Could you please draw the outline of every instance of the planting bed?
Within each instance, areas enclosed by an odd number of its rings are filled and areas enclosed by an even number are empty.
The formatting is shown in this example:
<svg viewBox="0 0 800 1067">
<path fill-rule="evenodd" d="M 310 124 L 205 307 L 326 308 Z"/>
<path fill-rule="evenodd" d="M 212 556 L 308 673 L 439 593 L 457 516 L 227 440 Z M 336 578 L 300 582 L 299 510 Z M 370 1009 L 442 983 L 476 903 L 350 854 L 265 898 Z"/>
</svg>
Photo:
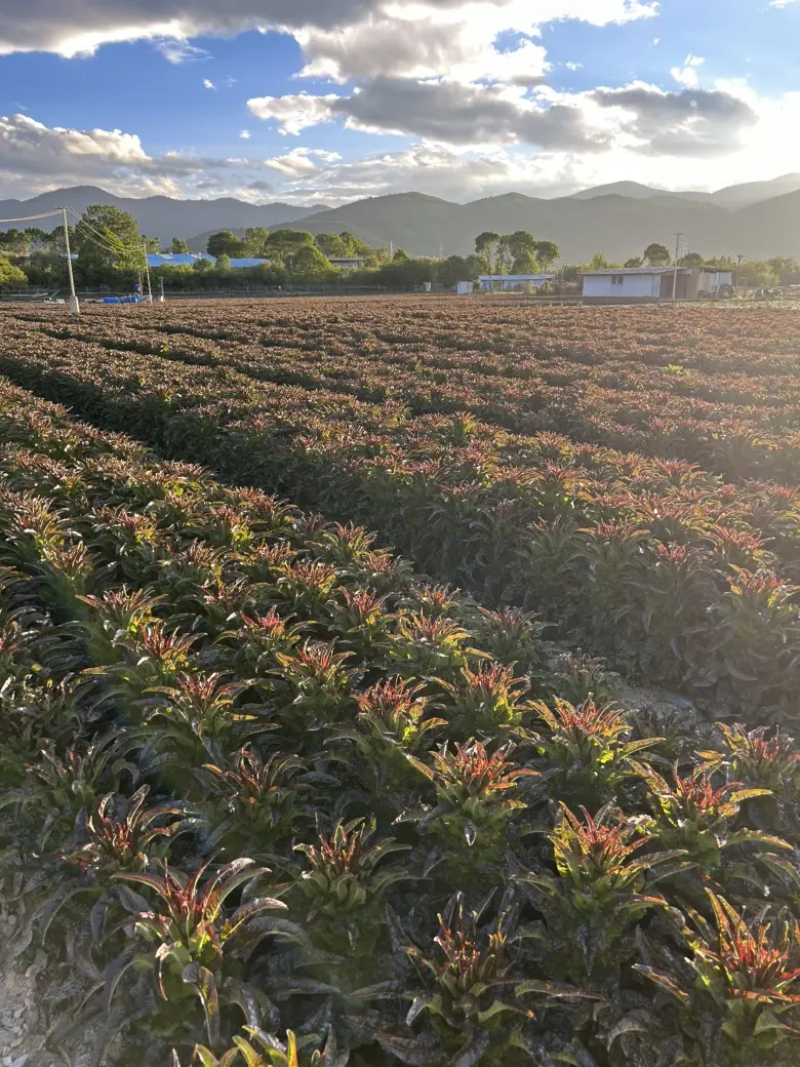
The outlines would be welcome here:
<svg viewBox="0 0 800 1067">
<path fill-rule="evenodd" d="M 796 313 L 770 309 L 509 309 L 472 302 L 398 300 L 189 306 L 88 313 L 77 322 L 52 309 L 0 308 L 0 835 L 5 968 L 39 985 L 34 1039 L 13 1038 L 34 1067 L 68 1060 L 134 1067 L 163 1064 L 392 1067 L 396 1064 L 627 1067 L 793 1064 L 800 1049 L 800 755 L 792 740 L 800 672 L 800 508 Z M 640 681 L 681 689 L 684 695 L 612 705 L 632 691 L 579 646 Z"/>
</svg>

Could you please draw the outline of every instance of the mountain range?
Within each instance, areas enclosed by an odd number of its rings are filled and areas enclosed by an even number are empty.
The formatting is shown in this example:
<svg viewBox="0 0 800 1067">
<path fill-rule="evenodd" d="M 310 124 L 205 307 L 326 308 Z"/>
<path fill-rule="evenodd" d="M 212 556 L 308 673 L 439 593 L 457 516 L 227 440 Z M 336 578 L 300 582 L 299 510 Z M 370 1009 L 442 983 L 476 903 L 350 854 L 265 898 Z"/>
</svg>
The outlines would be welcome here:
<svg viewBox="0 0 800 1067">
<path fill-rule="evenodd" d="M 713 192 L 673 192 L 627 181 L 583 190 L 570 196 L 548 199 L 510 193 L 461 204 L 414 192 L 363 199 L 331 209 L 319 204 L 313 208 L 279 203 L 256 205 L 230 198 L 214 200 L 177 200 L 161 196 L 138 199 L 120 198 L 92 186 L 58 190 L 29 199 L 0 201 L 0 219 L 40 214 L 66 203 L 80 213 L 91 204 L 109 204 L 133 214 L 143 234 L 160 237 L 165 247 L 174 236 L 187 241 L 191 251 L 203 251 L 209 235 L 224 228 L 242 233 L 249 227 L 299 226 L 315 234 L 348 230 L 371 245 L 403 248 L 411 255 L 467 254 L 473 250 L 475 236 L 484 231 L 507 233 L 522 228 L 559 244 L 563 261 L 586 262 L 598 251 L 616 262 L 639 254 L 653 240 L 673 247 L 676 233 L 682 232 L 685 247 L 709 256 L 722 254 L 756 259 L 778 255 L 800 256 L 800 174 L 788 174 L 770 181 L 735 185 Z M 55 218 L 41 223 L 47 229 L 58 224 Z M 0 223 L 0 231 L 14 225 Z"/>
<path fill-rule="evenodd" d="M 614 194 L 588 198 L 539 199 L 513 193 L 461 205 L 418 194 L 402 194 L 359 201 L 305 218 L 296 225 L 313 233 L 350 231 L 372 245 L 390 245 L 416 255 L 468 254 L 473 250 L 475 237 L 485 231 L 508 233 L 521 229 L 558 244 L 563 262 L 587 263 L 596 252 L 602 252 L 609 260 L 622 262 L 641 253 L 654 240 L 674 249 L 677 232 L 683 234 L 682 247 L 709 256 L 722 255 L 767 258 L 780 255 L 800 257 L 800 190 L 732 210 L 705 202 L 660 195 L 640 199 Z"/>
<path fill-rule="evenodd" d="M 27 200 L 0 200 L 0 219 L 39 215 L 67 205 L 81 214 L 91 205 L 113 206 L 130 213 L 136 218 L 141 232 L 151 237 L 160 237 L 166 247 L 174 237 L 184 240 L 204 230 L 215 232 L 221 229 L 245 228 L 262 226 L 267 227 L 292 223 L 318 210 L 324 210 L 325 204 L 313 209 L 278 202 L 262 205 L 255 205 L 232 198 L 209 200 L 180 200 L 162 196 L 155 196 L 138 199 L 117 197 L 95 186 L 80 186 L 48 192 Z M 45 230 L 58 226 L 58 218 L 37 223 Z M 5 231 L 16 224 L 0 224 L 0 231 Z M 24 224 L 17 224 L 17 228 L 25 228 Z"/>
</svg>

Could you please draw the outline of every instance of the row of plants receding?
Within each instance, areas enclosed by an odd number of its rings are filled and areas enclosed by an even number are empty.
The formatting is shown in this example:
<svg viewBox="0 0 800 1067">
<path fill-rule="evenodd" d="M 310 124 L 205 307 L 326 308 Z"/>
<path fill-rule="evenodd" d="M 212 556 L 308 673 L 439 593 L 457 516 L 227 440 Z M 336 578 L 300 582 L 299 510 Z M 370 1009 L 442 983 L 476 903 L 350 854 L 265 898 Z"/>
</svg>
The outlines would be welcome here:
<svg viewBox="0 0 800 1067">
<path fill-rule="evenodd" d="M 4 445 L 0 496 L 0 765 L 5 853 L 33 930 L 51 955 L 50 975 L 78 1000 L 51 1038 L 62 1049 L 93 1023 L 98 1064 L 165 1064 L 171 1049 L 181 1063 L 288 1067 L 564 1063 L 586 1067 L 687 1062 L 705 1067 L 790 1063 L 800 1037 L 800 823 L 800 752 L 782 731 L 684 721 L 670 725 L 602 702 L 603 676 L 568 658 L 557 675 L 535 619 L 520 612 L 491 613 L 447 589 L 427 585 L 356 527 L 333 527 L 257 491 L 227 489 L 193 466 L 159 462 L 135 443 L 71 421 L 66 412 L 0 383 L 0 423 Z"/>
<path fill-rule="evenodd" d="M 266 322 L 233 324 L 221 310 L 202 326 L 187 309 L 157 311 L 153 320 L 130 317 L 125 320 L 95 314 L 82 323 L 52 326 L 42 314 L 27 315 L 58 337 L 98 342 L 112 347 L 208 366 L 226 366 L 260 381 L 292 385 L 377 403 L 401 404 L 414 414 L 471 412 L 474 416 L 519 433 L 563 432 L 580 441 L 694 462 L 733 481 L 756 477 L 794 483 L 800 480 L 797 368 L 795 356 L 776 357 L 758 370 L 738 368 L 733 356 L 712 373 L 691 366 L 691 354 L 676 348 L 658 351 L 658 363 L 648 365 L 637 342 L 624 333 L 629 348 L 603 352 L 601 325 L 596 352 L 579 347 L 564 356 L 547 348 L 533 358 L 468 352 L 452 355 L 418 342 L 411 322 L 406 337 L 389 344 L 376 343 L 365 330 L 357 334 L 346 351 L 347 333 L 332 343 L 327 332 L 286 328 L 274 332 Z M 791 317 L 773 314 L 775 325 L 788 324 L 791 337 Z M 582 310 L 570 312 L 577 323 Z"/>
<path fill-rule="evenodd" d="M 800 666 L 797 595 L 800 584 L 799 490 L 761 483 L 720 486 L 715 479 L 685 463 L 650 460 L 546 434 L 530 437 L 506 436 L 466 415 L 411 417 L 402 408 L 367 405 L 323 395 L 285 387 L 267 387 L 229 369 L 180 366 L 166 358 L 117 353 L 83 342 L 55 340 L 35 330 L 4 334 L 0 347 L 0 368 L 20 383 L 66 403 L 100 424 L 145 438 L 166 454 L 203 461 L 229 480 L 283 492 L 334 517 L 362 522 L 410 555 L 426 572 L 470 590 L 487 602 L 513 603 L 541 612 L 556 631 L 655 681 L 726 699 L 752 717 L 795 712 Z"/>
</svg>

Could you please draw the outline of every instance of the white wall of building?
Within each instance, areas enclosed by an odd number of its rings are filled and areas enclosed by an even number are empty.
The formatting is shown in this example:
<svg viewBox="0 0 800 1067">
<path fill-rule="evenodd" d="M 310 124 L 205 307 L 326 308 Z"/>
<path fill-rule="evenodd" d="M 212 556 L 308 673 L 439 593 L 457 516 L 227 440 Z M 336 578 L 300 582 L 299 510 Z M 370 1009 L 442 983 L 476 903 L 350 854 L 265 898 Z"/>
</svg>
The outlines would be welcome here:
<svg viewBox="0 0 800 1067">
<path fill-rule="evenodd" d="M 700 276 L 699 285 L 699 289 L 713 292 L 723 285 L 732 285 L 733 281 L 733 275 L 731 271 L 703 271 Z"/>
<path fill-rule="evenodd" d="M 583 296 L 589 298 L 613 299 L 615 298 L 628 299 L 656 298 L 660 296 L 661 274 L 622 274 L 622 284 L 613 284 L 614 275 L 609 274 L 602 275 L 583 275 Z"/>
</svg>

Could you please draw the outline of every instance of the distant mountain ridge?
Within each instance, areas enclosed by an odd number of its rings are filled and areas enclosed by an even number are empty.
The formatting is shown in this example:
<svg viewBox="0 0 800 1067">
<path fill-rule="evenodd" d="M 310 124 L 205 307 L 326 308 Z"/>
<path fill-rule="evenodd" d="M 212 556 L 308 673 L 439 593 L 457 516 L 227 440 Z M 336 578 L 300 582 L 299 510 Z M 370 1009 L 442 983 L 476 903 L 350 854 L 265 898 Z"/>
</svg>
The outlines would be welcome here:
<svg viewBox="0 0 800 1067">
<path fill-rule="evenodd" d="M 350 231 L 369 244 L 402 248 L 411 255 L 468 254 L 474 250 L 474 237 L 485 231 L 507 233 L 524 228 L 540 238 L 556 241 L 564 262 L 588 262 L 596 252 L 602 252 L 609 260 L 620 262 L 640 254 L 653 240 L 674 247 L 676 233 L 681 232 L 690 249 L 710 256 L 723 255 L 765 258 L 777 255 L 800 256 L 800 190 L 736 210 L 664 194 L 640 200 L 612 194 L 591 198 L 538 199 L 518 194 L 507 194 L 462 205 L 417 194 L 401 194 L 358 201 L 304 219 L 301 228 L 313 233 Z"/>
<path fill-rule="evenodd" d="M 766 181 L 745 183 L 729 186 L 711 193 L 699 191 L 672 191 L 645 185 L 632 181 L 621 181 L 591 188 L 572 194 L 573 199 L 594 199 L 601 196 L 618 195 L 632 199 L 677 199 L 708 203 L 733 210 L 800 190 L 800 173 L 791 173 Z"/>
<path fill-rule="evenodd" d="M 37 215 L 68 205 L 80 213 L 93 204 L 113 206 L 130 213 L 137 220 L 141 232 L 152 238 L 159 237 L 165 247 L 175 237 L 186 241 L 202 230 L 215 231 L 225 229 L 280 225 L 295 222 L 322 208 L 300 207 L 279 202 L 257 206 L 234 198 L 223 198 L 215 200 L 178 200 L 162 196 L 156 196 L 139 199 L 117 197 L 95 186 L 79 186 L 45 193 L 28 200 L 0 200 L 0 219 Z M 29 225 L 39 225 L 48 230 L 59 224 L 57 218 L 39 223 L 20 224 L 19 229 Z M 14 224 L 0 224 L 0 232 L 12 228 Z"/>
<path fill-rule="evenodd" d="M 121 199 L 92 186 L 54 191 L 25 201 L 0 201 L 0 218 L 37 214 L 66 203 L 80 212 L 93 203 L 112 204 L 135 215 L 142 232 L 167 244 L 174 236 L 187 241 L 193 251 L 203 250 L 211 233 L 226 229 L 241 233 L 249 227 L 298 227 L 314 233 L 350 231 L 373 246 L 393 246 L 414 255 L 467 254 L 473 250 L 475 236 L 486 230 L 501 233 L 522 229 L 558 243 L 566 262 L 587 262 L 596 251 L 617 262 L 639 254 L 654 240 L 673 248 L 676 232 L 682 232 L 689 248 L 709 256 L 726 255 L 760 258 L 778 255 L 800 256 L 800 173 L 768 181 L 731 186 L 713 193 L 671 192 L 632 182 L 615 183 L 548 200 L 514 192 L 461 204 L 424 194 L 410 192 L 359 200 L 335 208 L 295 206 L 282 203 L 254 205 L 231 198 L 207 201 L 185 201 L 159 197 Z"/>
</svg>

